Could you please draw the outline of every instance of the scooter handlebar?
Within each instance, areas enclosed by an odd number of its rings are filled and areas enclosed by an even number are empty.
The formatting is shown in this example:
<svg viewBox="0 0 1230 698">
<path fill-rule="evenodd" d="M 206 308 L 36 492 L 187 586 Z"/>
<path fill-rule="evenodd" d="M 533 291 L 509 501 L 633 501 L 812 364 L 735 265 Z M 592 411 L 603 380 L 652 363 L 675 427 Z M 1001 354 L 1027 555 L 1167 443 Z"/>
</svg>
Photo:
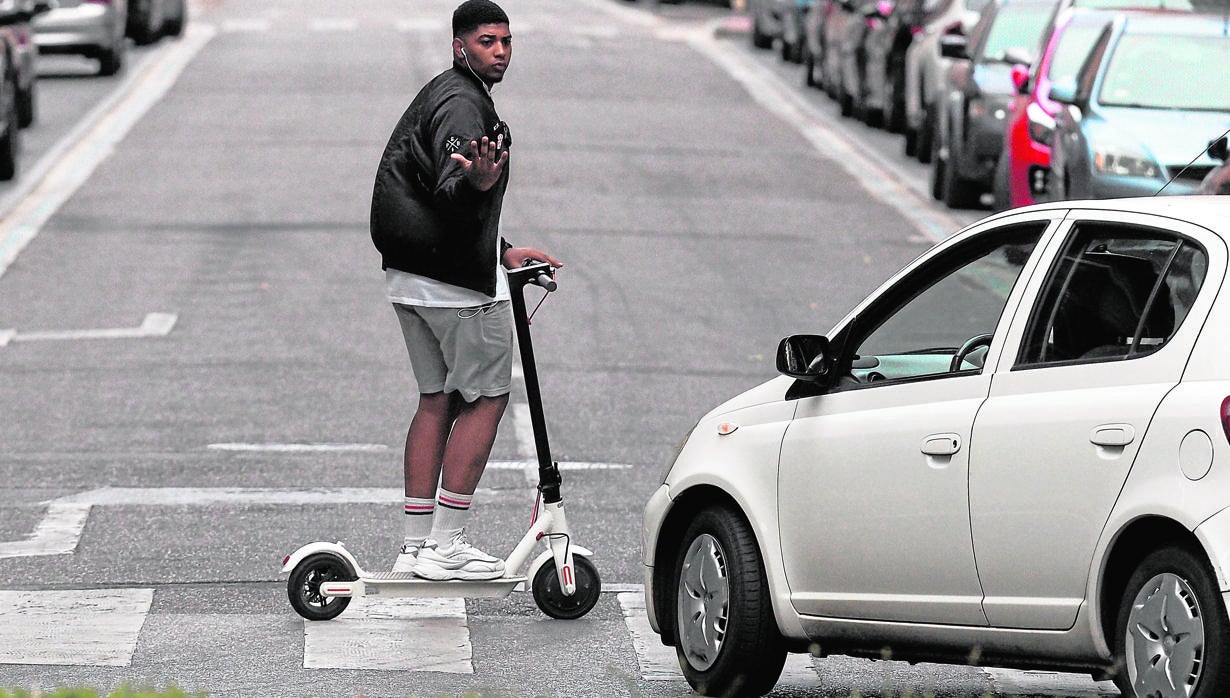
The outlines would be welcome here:
<svg viewBox="0 0 1230 698">
<path fill-rule="evenodd" d="M 557 290 L 558 285 L 554 278 L 555 269 L 545 262 L 529 261 L 520 268 L 515 268 L 508 271 L 509 278 L 517 285 L 534 284 L 550 292 Z"/>
</svg>

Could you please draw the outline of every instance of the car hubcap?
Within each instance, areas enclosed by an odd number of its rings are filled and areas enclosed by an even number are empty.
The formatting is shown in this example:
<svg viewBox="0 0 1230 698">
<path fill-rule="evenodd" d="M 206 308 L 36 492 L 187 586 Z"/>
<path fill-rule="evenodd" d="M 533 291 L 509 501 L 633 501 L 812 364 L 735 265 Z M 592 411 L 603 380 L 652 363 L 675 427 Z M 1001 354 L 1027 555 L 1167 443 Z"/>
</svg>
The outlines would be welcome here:
<svg viewBox="0 0 1230 698">
<path fill-rule="evenodd" d="M 694 540 L 685 554 L 678 584 L 678 630 L 680 647 L 689 663 L 698 670 L 707 670 L 716 660 L 724 640 L 729 610 L 729 581 L 725 555 L 718 541 L 712 535 L 704 534 Z"/>
<path fill-rule="evenodd" d="M 1192 695 L 1201 674 L 1205 643 L 1203 619 L 1195 593 L 1186 581 L 1174 574 L 1165 573 L 1153 577 L 1136 596 L 1127 623 L 1126 661 L 1130 682 L 1138 696 L 1153 698 L 1186 698 Z"/>
</svg>

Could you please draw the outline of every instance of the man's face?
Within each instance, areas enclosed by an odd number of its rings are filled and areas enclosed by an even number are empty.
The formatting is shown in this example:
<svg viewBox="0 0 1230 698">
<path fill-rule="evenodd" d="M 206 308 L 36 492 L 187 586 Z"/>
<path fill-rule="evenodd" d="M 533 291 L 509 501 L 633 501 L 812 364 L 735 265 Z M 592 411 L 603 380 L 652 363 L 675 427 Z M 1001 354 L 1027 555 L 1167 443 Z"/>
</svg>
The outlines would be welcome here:
<svg viewBox="0 0 1230 698">
<path fill-rule="evenodd" d="M 501 81 L 510 62 L 512 51 L 512 37 L 507 23 L 479 25 L 475 30 L 454 39 L 453 44 L 455 58 L 463 63 L 468 63 L 470 69 L 486 82 L 493 84 Z"/>
</svg>

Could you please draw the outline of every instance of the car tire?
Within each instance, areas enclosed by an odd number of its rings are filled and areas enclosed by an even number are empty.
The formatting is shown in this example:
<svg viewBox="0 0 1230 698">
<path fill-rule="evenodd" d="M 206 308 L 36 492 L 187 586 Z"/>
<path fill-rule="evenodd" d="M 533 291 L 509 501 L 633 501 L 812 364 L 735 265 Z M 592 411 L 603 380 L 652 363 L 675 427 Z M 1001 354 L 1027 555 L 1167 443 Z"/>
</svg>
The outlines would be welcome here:
<svg viewBox="0 0 1230 698">
<path fill-rule="evenodd" d="M 115 45 L 103 51 L 98 55 L 99 65 L 98 75 L 102 76 L 112 76 L 118 73 L 123 67 L 125 60 L 126 49 L 127 43 L 125 38 L 121 37 Z"/>
<path fill-rule="evenodd" d="M 19 127 L 24 128 L 30 127 L 37 120 L 37 98 L 38 100 L 37 80 L 33 79 L 27 90 L 19 90 L 17 94 L 17 103 L 18 123 Z"/>
<path fill-rule="evenodd" d="M 933 162 L 934 153 L 933 146 L 935 139 L 937 113 L 937 107 L 929 105 L 924 108 L 923 126 L 917 132 L 917 156 L 920 163 L 929 164 Z"/>
<path fill-rule="evenodd" d="M 771 691 L 780 676 L 787 654 L 776 624 L 761 555 L 750 526 L 741 514 L 725 506 L 701 510 L 692 520 L 682 539 L 672 578 L 675 594 L 675 644 L 680 666 L 690 685 L 700 694 L 712 696 L 759 696 Z"/>
<path fill-rule="evenodd" d="M 980 194 L 980 189 L 977 184 L 961 176 L 957 165 L 958 157 L 955 151 L 955 139 L 950 131 L 947 139 L 948 147 L 944 170 L 943 199 L 946 205 L 950 208 L 956 209 L 973 208 L 979 204 Z"/>
<path fill-rule="evenodd" d="M 906 127 L 903 130 L 904 141 L 903 148 L 903 154 L 908 158 L 917 158 L 918 152 L 918 129 Z"/>
<path fill-rule="evenodd" d="M 0 139 L 0 181 L 9 181 L 15 178 L 17 174 L 20 151 L 20 137 L 19 116 L 15 95 L 8 107 L 6 118 L 7 125 Z M 16 84 L 8 86 L 15 93 Z"/>
<path fill-rule="evenodd" d="M 944 201 L 947 195 L 946 188 L 948 180 L 947 169 L 948 163 L 941 150 L 941 139 L 933 137 L 929 140 L 929 159 L 931 166 L 930 189 L 932 198 L 939 201 Z"/>
<path fill-rule="evenodd" d="M 185 27 L 187 15 L 187 11 L 186 0 L 171 0 L 176 7 L 174 14 L 169 17 L 165 18 L 161 32 L 164 37 L 181 37 Z"/>
<path fill-rule="evenodd" d="M 886 78 L 885 113 L 885 129 L 891 133 L 901 133 L 906 130 L 905 107 L 904 99 L 905 91 L 905 80 L 904 65 L 892 62 L 889 74 Z"/>
<path fill-rule="evenodd" d="M 753 14 L 752 29 L 750 34 L 753 47 L 759 49 L 768 49 L 772 48 L 773 42 L 773 37 L 763 32 L 758 18 Z"/>
<path fill-rule="evenodd" d="M 806 87 L 811 87 L 815 88 L 820 86 L 815 74 L 816 66 L 815 56 L 805 42 L 803 50 L 804 83 Z"/>
<path fill-rule="evenodd" d="M 1225 605 L 1209 563 L 1202 555 L 1186 547 L 1165 547 L 1148 555 L 1130 577 L 1119 606 L 1113 645 L 1115 658 L 1114 679 L 1124 696 L 1158 695 L 1164 697 L 1214 698 L 1230 691 L 1230 630 Z"/>
<path fill-rule="evenodd" d="M 993 211 L 1003 211 L 1012 207 L 1010 196 L 1010 181 L 1009 160 L 1007 152 L 1003 152 L 998 159 L 993 177 L 992 193 L 993 197 Z"/>
</svg>

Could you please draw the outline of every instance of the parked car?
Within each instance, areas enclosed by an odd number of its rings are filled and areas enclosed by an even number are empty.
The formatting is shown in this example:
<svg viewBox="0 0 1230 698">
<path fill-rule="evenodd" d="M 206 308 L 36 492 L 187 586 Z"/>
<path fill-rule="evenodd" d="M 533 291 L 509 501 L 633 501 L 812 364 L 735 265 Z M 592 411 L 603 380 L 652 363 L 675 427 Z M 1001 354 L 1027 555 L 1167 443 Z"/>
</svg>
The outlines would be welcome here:
<svg viewBox="0 0 1230 698">
<path fill-rule="evenodd" d="M 823 29 L 822 53 L 816 59 L 820 81 L 829 97 L 840 102 L 843 116 L 852 114 L 853 101 L 849 97 L 844 80 L 842 59 L 844 47 L 854 40 L 851 36 L 862 31 L 865 9 L 874 4 L 874 0 L 833 0 L 824 20 Z"/>
<path fill-rule="evenodd" d="M 186 0 L 164 0 L 163 17 L 164 22 L 161 28 L 161 35 L 168 37 L 178 37 L 182 35 L 188 20 L 188 12 Z"/>
<path fill-rule="evenodd" d="M 0 25 L 0 39 L 16 74 L 18 123 L 21 128 L 29 127 L 37 118 L 37 48 L 34 43 L 31 23 L 34 18 L 49 11 L 53 3 L 49 0 L 0 0 L 0 16 L 5 17 Z"/>
<path fill-rule="evenodd" d="M 853 116 L 864 118 L 867 106 L 864 99 L 863 88 L 865 63 L 863 49 L 864 40 L 872 23 L 882 21 L 892 6 L 884 0 L 857 0 L 844 7 L 826 34 L 825 56 L 826 78 L 833 75 L 835 84 L 833 88 L 843 116 Z"/>
<path fill-rule="evenodd" d="M 941 54 L 954 59 L 947 75 L 932 144 L 932 195 L 952 208 L 977 206 L 983 193 L 990 192 L 998 159 L 1001 154 L 1009 107 L 1017 90 L 1012 78 L 1013 66 L 1028 66 L 1055 0 L 994 0 L 984 10 L 967 43 L 963 37 L 951 36 L 941 43 Z"/>
<path fill-rule="evenodd" d="M 36 76 L 33 63 L 34 59 L 22 42 L 28 38 L 28 24 L 34 15 L 47 9 L 45 3 L 28 0 L 0 0 L 0 180 L 10 180 L 17 176 L 21 145 L 20 129 L 33 121 L 35 113 Z"/>
<path fill-rule="evenodd" d="M 801 334 L 782 339 L 776 356 L 780 376 L 718 406 L 697 422 L 647 503 L 642 523 L 646 605 L 650 625 L 677 653 L 685 678 L 704 695 L 758 696 L 772 688 L 790 651 L 923 661 L 1080 671 L 1114 679 L 1126 697 L 1213 698 L 1230 694 L 1230 624 L 1226 603 L 1230 540 L 1230 303 L 1215 302 L 1229 283 L 1230 200 L 1220 197 L 1173 197 L 1045 204 L 993 215 L 944 240 L 885 283 L 825 335 Z"/>
<path fill-rule="evenodd" d="M 1045 32 L 1036 61 L 1020 84 L 1012 105 L 1003 143 L 1003 152 L 997 165 L 994 186 L 996 209 L 1014 208 L 1031 204 L 1044 199 L 1048 191 L 1050 174 L 1050 146 L 1054 131 L 1054 117 L 1062 106 L 1049 97 L 1050 89 L 1055 82 L 1071 82 L 1105 26 L 1115 16 L 1109 11 L 1070 7 L 1058 14 L 1051 29 Z"/>
<path fill-rule="evenodd" d="M 920 33 L 932 14 L 939 8 L 944 0 L 898 0 L 888 12 L 882 10 L 883 22 L 871 22 L 864 44 L 866 66 L 863 89 L 866 103 L 881 113 L 872 117 L 872 122 L 881 122 L 889 132 L 901 132 L 905 125 L 905 70 L 906 54 L 915 36 Z"/>
<path fill-rule="evenodd" d="M 806 38 L 805 33 L 806 18 L 813 8 L 813 0 L 778 0 L 782 19 L 781 40 L 781 56 L 784 61 L 795 63 L 802 63 Z"/>
<path fill-rule="evenodd" d="M 1201 181 L 1218 163 L 1206 154 L 1207 143 L 1230 128 L 1230 72 L 1209 67 L 1226 65 L 1230 58 L 1230 42 L 1226 16 L 1183 13 L 1140 13 L 1120 16 L 1105 29 L 1074 82 L 1053 85 L 1050 97 L 1068 107 L 1059 111 L 1052 144 L 1052 197 L 1057 198 L 1103 198 L 1161 194 L 1188 194 L 1196 191 Z"/>
<path fill-rule="evenodd" d="M 109 76 L 116 74 L 123 66 L 127 51 L 126 27 L 128 6 L 126 0 L 57 0 L 57 7 L 34 20 L 35 41 L 41 54 L 76 54 L 99 60 L 99 75 Z"/>
<path fill-rule="evenodd" d="M 748 0 L 747 8 L 752 24 L 750 37 L 753 47 L 761 49 L 769 49 L 773 47 L 774 41 L 780 38 L 782 33 L 782 20 L 780 13 L 781 0 Z"/>
<path fill-rule="evenodd" d="M 859 12 L 862 21 L 851 25 L 853 31 L 846 32 L 841 49 L 842 82 L 845 94 L 849 97 L 851 114 L 873 127 L 880 128 L 886 115 L 885 92 L 880 79 L 885 69 L 883 64 L 875 65 L 873 61 L 871 41 L 878 34 L 886 34 L 889 21 L 896 12 L 896 6 L 892 0 L 876 0 L 860 5 Z"/>
<path fill-rule="evenodd" d="M 981 12 L 989 0 L 942 0 L 910 44 L 905 57 L 905 96 L 904 148 L 906 156 L 915 157 L 925 164 L 931 162 L 932 142 L 945 77 L 953 60 L 943 57 L 938 46 L 942 37 L 956 35 L 967 36 L 978 21 Z"/>
</svg>

